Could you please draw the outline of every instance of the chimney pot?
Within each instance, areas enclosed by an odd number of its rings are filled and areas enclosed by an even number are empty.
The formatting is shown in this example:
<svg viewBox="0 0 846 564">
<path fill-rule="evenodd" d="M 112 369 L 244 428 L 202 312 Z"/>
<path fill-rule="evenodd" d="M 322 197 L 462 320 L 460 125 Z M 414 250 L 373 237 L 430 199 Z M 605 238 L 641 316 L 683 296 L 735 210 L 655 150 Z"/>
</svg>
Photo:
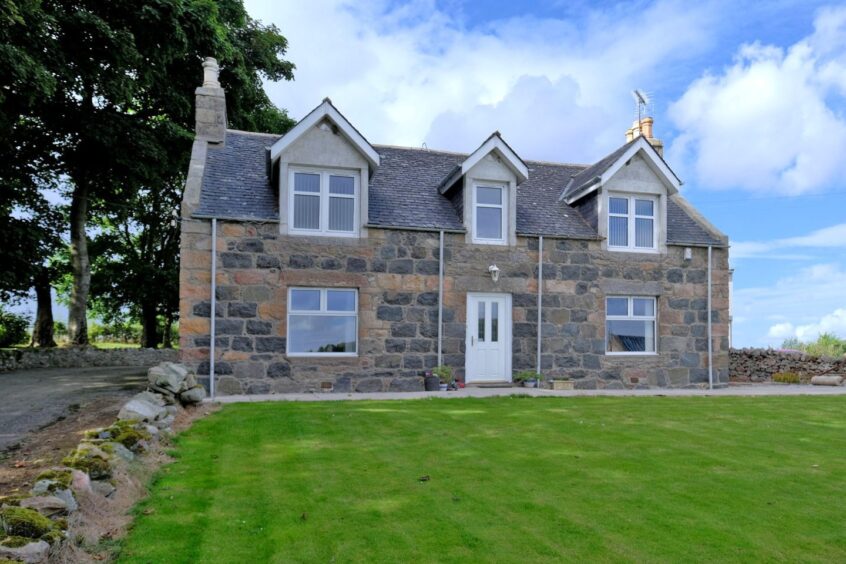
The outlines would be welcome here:
<svg viewBox="0 0 846 564">
<path fill-rule="evenodd" d="M 202 65 L 204 73 L 203 83 L 203 87 L 221 87 L 218 79 L 219 75 L 219 66 L 217 60 L 212 57 L 206 57 Z"/>
</svg>

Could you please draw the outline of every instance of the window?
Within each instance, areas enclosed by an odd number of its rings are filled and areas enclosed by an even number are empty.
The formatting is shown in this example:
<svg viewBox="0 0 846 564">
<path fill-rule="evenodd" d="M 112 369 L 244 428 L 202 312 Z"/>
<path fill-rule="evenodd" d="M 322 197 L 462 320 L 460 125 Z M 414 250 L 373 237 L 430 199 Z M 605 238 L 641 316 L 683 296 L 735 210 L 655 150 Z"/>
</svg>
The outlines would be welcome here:
<svg viewBox="0 0 846 564">
<path fill-rule="evenodd" d="M 501 186 L 488 186 L 476 185 L 473 191 L 473 242 L 488 244 L 502 244 L 506 243 L 507 225 L 507 193 L 505 188 Z"/>
<path fill-rule="evenodd" d="M 290 175 L 289 221 L 290 231 L 294 233 L 304 233 L 340 236 L 355 236 L 357 231 L 358 185 L 357 175 L 352 173 L 319 171 L 293 170 Z"/>
<path fill-rule="evenodd" d="M 287 339 L 289 356 L 354 356 L 357 352 L 357 289 L 290 288 L 288 298 L 288 335 Z"/>
<path fill-rule="evenodd" d="M 656 354 L 656 299 L 652 297 L 607 297 L 606 302 L 606 354 Z"/>
<path fill-rule="evenodd" d="M 656 250 L 656 199 L 652 197 L 611 195 L 608 199 L 608 244 L 609 248 L 620 250 Z"/>
</svg>

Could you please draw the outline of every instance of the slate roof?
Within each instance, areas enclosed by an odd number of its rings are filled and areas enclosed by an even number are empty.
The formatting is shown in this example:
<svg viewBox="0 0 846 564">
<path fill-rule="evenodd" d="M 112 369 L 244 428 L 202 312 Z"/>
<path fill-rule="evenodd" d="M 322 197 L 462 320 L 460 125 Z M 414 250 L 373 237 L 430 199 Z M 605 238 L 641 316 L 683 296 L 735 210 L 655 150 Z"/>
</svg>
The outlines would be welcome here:
<svg viewBox="0 0 846 564">
<path fill-rule="evenodd" d="M 447 195 L 441 195 L 438 188 L 444 179 L 467 158 L 468 154 L 375 145 L 382 162 L 369 181 L 369 225 L 381 227 L 466 231 L 460 214 Z M 267 150 L 280 136 L 227 130 L 224 147 L 209 146 L 199 205 L 193 216 L 263 221 L 278 221 L 278 192 L 271 186 L 267 167 Z M 628 143 L 594 165 L 586 166 L 527 161 L 530 178 L 517 187 L 517 234 L 583 239 L 594 239 L 599 236 L 578 211 L 566 204 L 560 196 L 572 178 L 585 182 L 605 171 L 629 147 Z M 671 198 L 668 202 L 668 244 L 725 245 Z"/>
<path fill-rule="evenodd" d="M 278 220 L 278 198 L 277 191 L 271 188 L 267 168 L 267 149 L 282 136 L 250 133 L 227 130 L 224 147 L 209 145 L 199 204 L 193 215 L 199 217 L 211 217 L 235 219 L 270 220 Z"/>
<path fill-rule="evenodd" d="M 584 168 L 578 173 L 574 175 L 571 182 L 568 181 L 564 195 L 565 198 L 576 192 L 583 186 L 590 183 L 603 175 L 638 139 L 635 138 L 589 167 Z"/>
</svg>

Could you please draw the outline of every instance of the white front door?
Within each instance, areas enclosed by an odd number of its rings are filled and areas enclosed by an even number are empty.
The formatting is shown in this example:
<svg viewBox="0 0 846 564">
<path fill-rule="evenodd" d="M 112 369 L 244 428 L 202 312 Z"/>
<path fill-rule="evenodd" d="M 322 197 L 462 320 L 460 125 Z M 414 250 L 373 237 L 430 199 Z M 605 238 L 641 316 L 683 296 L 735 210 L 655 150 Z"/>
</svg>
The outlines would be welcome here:
<svg viewBox="0 0 846 564">
<path fill-rule="evenodd" d="M 467 294 L 467 303 L 466 382 L 511 382 L 511 294 L 485 294 Z"/>
</svg>

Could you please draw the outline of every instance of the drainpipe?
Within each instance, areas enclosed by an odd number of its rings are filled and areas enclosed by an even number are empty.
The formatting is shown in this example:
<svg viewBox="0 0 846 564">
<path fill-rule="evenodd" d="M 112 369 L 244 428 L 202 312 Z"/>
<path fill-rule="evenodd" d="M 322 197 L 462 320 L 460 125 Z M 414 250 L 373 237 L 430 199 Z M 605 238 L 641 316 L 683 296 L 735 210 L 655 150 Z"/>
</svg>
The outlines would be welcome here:
<svg viewBox="0 0 846 564">
<path fill-rule="evenodd" d="M 215 351 L 216 329 L 216 281 L 217 227 L 217 222 L 216 218 L 212 218 L 211 229 L 212 242 L 211 251 L 211 300 L 210 323 L 210 359 L 209 364 L 210 382 L 209 391 L 211 400 L 215 401 Z"/>
<path fill-rule="evenodd" d="M 712 323 L 712 248 L 709 244 L 708 249 L 708 265 L 707 288 L 707 323 L 708 345 L 708 369 L 709 389 L 713 391 L 713 368 Z"/>
<path fill-rule="evenodd" d="M 438 341 L 437 345 L 438 357 L 438 365 L 441 366 L 443 364 L 442 359 L 442 340 L 443 300 L 444 268 L 443 252 L 444 254 L 444 231 L 440 229 L 439 236 L 439 270 L 438 293 Z"/>
<path fill-rule="evenodd" d="M 538 251 L 539 255 L 538 262 L 538 284 L 537 307 L 538 312 L 537 331 L 537 360 L 536 358 L 537 367 L 536 372 L 540 375 L 541 370 L 542 314 L 543 277 L 543 236 L 539 236 L 538 245 Z"/>
</svg>

